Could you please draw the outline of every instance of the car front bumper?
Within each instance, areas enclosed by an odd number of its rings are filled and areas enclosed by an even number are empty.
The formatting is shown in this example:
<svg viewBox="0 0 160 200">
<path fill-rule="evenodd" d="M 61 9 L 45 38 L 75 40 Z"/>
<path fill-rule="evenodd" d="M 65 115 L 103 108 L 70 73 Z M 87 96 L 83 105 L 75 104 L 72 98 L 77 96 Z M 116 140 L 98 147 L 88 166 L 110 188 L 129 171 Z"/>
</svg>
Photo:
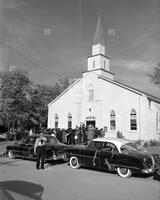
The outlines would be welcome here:
<svg viewBox="0 0 160 200">
<path fill-rule="evenodd" d="M 156 170 L 153 168 L 149 168 L 151 169 L 142 169 L 142 173 L 147 174 L 151 174 Z"/>
</svg>

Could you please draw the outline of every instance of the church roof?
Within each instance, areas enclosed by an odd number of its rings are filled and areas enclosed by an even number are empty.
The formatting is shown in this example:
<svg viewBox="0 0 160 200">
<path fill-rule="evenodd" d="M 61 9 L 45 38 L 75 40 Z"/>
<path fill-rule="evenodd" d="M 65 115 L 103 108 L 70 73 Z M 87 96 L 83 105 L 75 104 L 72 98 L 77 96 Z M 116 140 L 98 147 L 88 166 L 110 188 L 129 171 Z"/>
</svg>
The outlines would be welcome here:
<svg viewBox="0 0 160 200">
<path fill-rule="evenodd" d="M 105 46 L 104 38 L 103 33 L 102 25 L 100 16 L 98 16 L 97 24 L 96 29 L 95 35 L 94 36 L 93 45 L 100 44 Z"/>
<path fill-rule="evenodd" d="M 144 95 L 150 100 L 155 102 L 160 103 L 160 98 L 157 97 L 149 94 L 145 92 L 135 88 L 122 83 L 114 80 L 111 80 L 105 77 L 99 75 L 99 79 L 100 78 L 104 80 L 112 83 L 116 85 L 131 91 L 140 95 Z"/>
<path fill-rule="evenodd" d="M 137 94 L 142 96 L 144 95 L 149 99 L 147 100 L 153 101 L 159 103 L 160 103 L 160 98 L 156 97 L 145 92 L 132 87 L 127 85 L 114 80 L 112 80 L 97 74 L 99 76 L 97 77 L 111 83 L 123 88 Z M 79 78 L 64 91 L 49 103 L 48 106 L 55 102 L 58 99 L 62 96 L 74 86 L 81 80 L 84 78 Z M 91 72 L 87 74 L 88 77 L 88 74 L 93 73 L 95 72 Z"/>
<path fill-rule="evenodd" d="M 74 82 L 60 94 L 48 104 L 48 106 L 53 103 L 62 96 L 68 91 L 81 80 L 83 79 L 81 78 L 79 78 Z"/>
</svg>

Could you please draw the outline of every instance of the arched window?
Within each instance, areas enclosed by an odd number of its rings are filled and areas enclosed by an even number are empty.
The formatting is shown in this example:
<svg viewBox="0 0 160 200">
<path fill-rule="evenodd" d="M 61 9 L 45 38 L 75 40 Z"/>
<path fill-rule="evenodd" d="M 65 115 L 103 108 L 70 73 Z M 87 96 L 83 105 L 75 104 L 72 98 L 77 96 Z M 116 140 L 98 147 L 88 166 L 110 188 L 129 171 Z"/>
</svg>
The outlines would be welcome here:
<svg viewBox="0 0 160 200">
<path fill-rule="evenodd" d="M 70 112 L 68 115 L 68 129 L 71 129 L 72 127 L 72 116 Z"/>
<path fill-rule="evenodd" d="M 137 115 L 135 109 L 132 109 L 130 113 L 130 130 L 137 130 Z"/>
<path fill-rule="evenodd" d="M 89 88 L 88 92 L 89 94 L 89 101 L 93 101 L 94 99 L 94 89 L 92 85 L 90 85 Z"/>
<path fill-rule="evenodd" d="M 115 112 L 112 110 L 110 114 L 110 130 L 116 130 L 116 119 Z"/>
<path fill-rule="evenodd" d="M 93 60 L 93 68 L 95 68 L 95 60 Z"/>
<path fill-rule="evenodd" d="M 55 128 L 58 128 L 58 122 L 59 118 L 57 114 L 55 114 Z"/>
</svg>

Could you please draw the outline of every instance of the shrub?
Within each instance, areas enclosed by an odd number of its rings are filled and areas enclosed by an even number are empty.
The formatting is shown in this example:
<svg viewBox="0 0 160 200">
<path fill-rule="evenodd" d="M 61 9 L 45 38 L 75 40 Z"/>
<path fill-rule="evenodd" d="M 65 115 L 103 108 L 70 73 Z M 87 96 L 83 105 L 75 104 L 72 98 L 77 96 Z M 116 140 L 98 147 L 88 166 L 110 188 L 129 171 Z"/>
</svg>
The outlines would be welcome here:
<svg viewBox="0 0 160 200">
<path fill-rule="evenodd" d="M 143 146 L 144 141 L 143 141 L 140 139 L 139 139 L 135 141 L 136 143 Z"/>
<path fill-rule="evenodd" d="M 140 145 L 144 147 L 148 147 L 149 146 L 153 147 L 154 146 L 160 146 L 160 141 L 154 140 L 156 139 L 148 141 L 147 141 L 139 139 L 135 141 L 133 141 Z"/>
<path fill-rule="evenodd" d="M 144 147 L 148 147 L 149 145 L 149 144 L 146 140 L 143 145 Z"/>
<path fill-rule="evenodd" d="M 121 134 L 123 133 L 118 130 L 117 133 L 117 138 L 124 138 L 123 134 Z"/>
<path fill-rule="evenodd" d="M 150 140 L 149 143 L 150 146 L 156 146 L 160 145 L 160 141 L 154 140 Z"/>
</svg>

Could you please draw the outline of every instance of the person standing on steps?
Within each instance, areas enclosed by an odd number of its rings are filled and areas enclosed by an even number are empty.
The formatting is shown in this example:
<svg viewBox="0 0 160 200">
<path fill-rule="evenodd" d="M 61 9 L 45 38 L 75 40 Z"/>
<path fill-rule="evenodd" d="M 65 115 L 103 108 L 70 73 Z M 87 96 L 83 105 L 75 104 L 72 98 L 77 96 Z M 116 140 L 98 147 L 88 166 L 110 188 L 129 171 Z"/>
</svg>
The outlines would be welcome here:
<svg viewBox="0 0 160 200">
<path fill-rule="evenodd" d="M 39 169 L 40 165 L 40 160 L 41 162 L 41 169 L 44 169 L 45 156 L 46 152 L 46 145 L 47 139 L 48 138 L 44 137 L 43 133 L 44 132 L 40 133 L 40 135 L 36 140 L 34 147 L 34 154 L 38 155 L 37 156 L 36 168 Z"/>
</svg>

